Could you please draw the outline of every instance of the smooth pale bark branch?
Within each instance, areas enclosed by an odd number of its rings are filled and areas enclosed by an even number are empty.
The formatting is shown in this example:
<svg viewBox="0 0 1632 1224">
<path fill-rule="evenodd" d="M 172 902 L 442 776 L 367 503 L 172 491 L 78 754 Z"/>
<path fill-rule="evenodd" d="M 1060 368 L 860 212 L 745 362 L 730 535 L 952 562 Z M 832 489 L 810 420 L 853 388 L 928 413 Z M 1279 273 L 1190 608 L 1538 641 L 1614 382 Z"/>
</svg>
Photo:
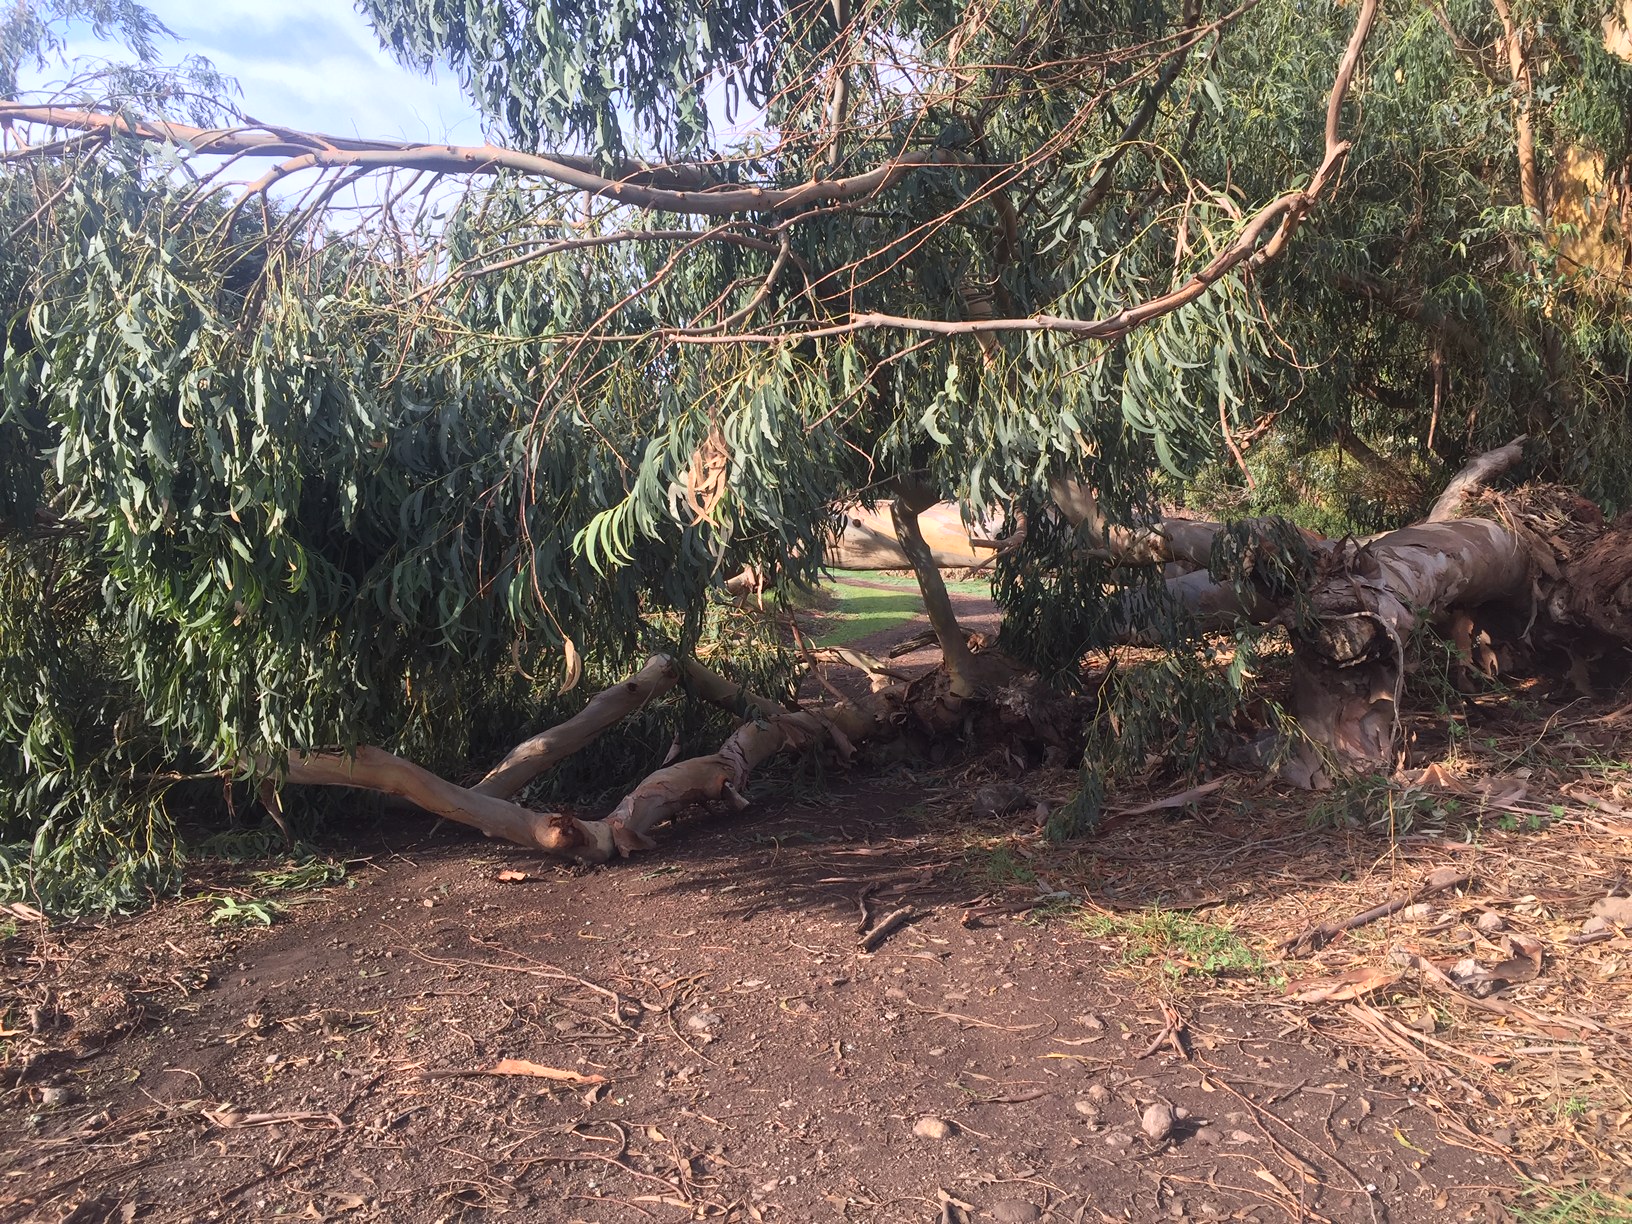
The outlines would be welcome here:
<svg viewBox="0 0 1632 1224">
<path fill-rule="evenodd" d="M 725 800 L 739 807 L 747 806 L 746 787 L 754 768 L 777 753 L 828 743 L 847 754 L 855 743 L 886 731 L 887 720 L 860 706 L 840 705 L 817 711 L 790 712 L 746 723 L 728 738 L 717 753 L 676 763 L 656 771 L 635 787 L 605 819 L 612 850 L 624 855 L 652 846 L 649 834 L 657 824 L 696 802 Z M 600 841 L 575 851 L 580 859 L 604 852 Z"/>
<path fill-rule="evenodd" d="M 472 788 L 473 793 L 507 798 L 519 792 L 530 781 L 598 738 L 603 732 L 676 686 L 680 678 L 680 667 L 668 655 L 654 655 L 634 676 L 597 693 L 577 715 L 520 744 Z"/>
<path fill-rule="evenodd" d="M 590 159 L 568 155 L 540 155 L 494 145 L 464 146 L 338 138 L 267 125 L 206 130 L 168 121 L 134 120 L 115 113 L 0 101 L 0 122 L 21 122 L 185 146 L 198 153 L 286 159 L 250 188 L 252 193 L 287 175 L 311 168 L 402 169 L 447 174 L 488 174 L 509 170 L 541 178 L 638 208 L 698 216 L 780 211 L 865 200 L 889 188 L 910 171 L 963 161 L 958 152 L 939 149 L 897 157 L 861 174 L 832 180 L 814 180 L 789 188 L 708 184 L 704 171 L 696 166 L 652 166 L 630 162 L 619 179 L 597 174 Z M 30 156 L 35 151 L 26 149 L 4 155 L 10 161 Z M 653 185 L 682 181 L 695 184 L 687 187 Z"/>
<path fill-rule="evenodd" d="M 1533 115 L 1534 87 L 1520 32 L 1517 27 L 1508 0 L 1491 0 L 1505 32 L 1500 42 L 1507 59 L 1515 94 L 1512 105 L 1517 159 L 1519 163 L 1521 198 L 1535 223 L 1540 226 L 1545 220 L 1537 170 L 1535 133 Z"/>
<path fill-rule="evenodd" d="M 1445 487 L 1433 505 L 1424 521 L 1430 523 L 1455 519 L 1460 513 L 1465 502 L 1470 495 L 1513 467 L 1521 460 L 1527 436 L 1522 435 L 1504 446 L 1484 453 L 1469 461 Z"/>
<path fill-rule="evenodd" d="M 375 746 L 361 746 L 350 756 L 339 752 L 289 753 L 287 781 L 298 784 L 352 787 L 400 797 L 433 814 L 477 829 L 485 835 L 562 856 L 603 861 L 613 853 L 612 830 L 599 821 L 583 821 L 566 814 L 537 811 L 498 797 L 478 793 L 451 783 L 418 765 Z"/>
</svg>

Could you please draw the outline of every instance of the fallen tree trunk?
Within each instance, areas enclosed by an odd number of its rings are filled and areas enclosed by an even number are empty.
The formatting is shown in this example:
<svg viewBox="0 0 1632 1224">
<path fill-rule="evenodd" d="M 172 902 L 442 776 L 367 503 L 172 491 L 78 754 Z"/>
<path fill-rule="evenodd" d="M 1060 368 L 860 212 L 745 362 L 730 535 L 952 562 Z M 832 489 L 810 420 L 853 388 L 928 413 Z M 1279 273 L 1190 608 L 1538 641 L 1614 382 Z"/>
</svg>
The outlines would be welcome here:
<svg viewBox="0 0 1632 1224">
<path fill-rule="evenodd" d="M 1370 770 L 1394 768 L 1399 724 L 1401 691 L 1407 662 L 1406 643 L 1420 623 L 1446 619 L 1453 610 L 1530 597 L 1533 553 L 1512 529 L 1488 519 L 1467 518 L 1409 526 L 1363 545 L 1351 541 L 1333 547 L 1322 560 L 1325 577 L 1307 596 L 1307 606 L 1296 614 L 1291 633 L 1297 662 L 1294 711 L 1304 733 L 1343 768 Z"/>
<path fill-rule="evenodd" d="M 462 788 L 380 748 L 289 754 L 287 779 L 290 783 L 359 787 L 402 797 L 428 811 L 494 836 L 574 861 L 598 864 L 651 846 L 655 826 L 697 803 L 723 802 L 742 807 L 753 772 L 778 753 L 828 747 L 848 758 L 861 741 L 893 738 L 907 724 L 928 735 L 973 734 L 971 716 L 983 712 L 1047 735 L 1059 713 L 1032 677 L 1000 653 L 973 649 L 954 618 L 934 550 L 919 525 L 932 503 L 930 491 L 903 480 L 889 509 L 901 558 L 914 568 L 944 660 L 943 670 L 908 684 L 883 687 L 861 702 L 795 710 L 751 692 L 696 662 L 655 655 L 636 675 L 595 695 L 580 713 L 520 745 L 474 786 Z M 1516 605 L 1632 640 L 1632 527 L 1606 529 L 1571 499 L 1558 494 L 1548 506 L 1578 527 L 1569 550 L 1558 543 L 1558 525 L 1542 533 L 1525 527 L 1523 505 L 1486 500 L 1493 517 L 1441 517 L 1365 541 L 1322 541 L 1290 536 L 1277 524 L 1239 531 L 1229 543 L 1247 581 L 1219 583 L 1201 569 L 1169 581 L 1167 612 L 1176 606 L 1202 627 L 1281 620 L 1290 631 L 1295 653 L 1295 712 L 1305 735 L 1335 768 L 1376 770 L 1395 766 L 1408 643 L 1418 627 L 1487 603 Z M 745 719 L 713 753 L 666 765 L 641 780 L 601 819 L 534 810 L 510 800 L 527 782 L 683 681 L 697 695 Z M 1211 559 L 1226 524 L 1179 519 L 1128 537 L 1151 560 L 1177 554 Z M 1448 485 L 1433 514 L 1449 516 L 1468 509 L 1483 483 L 1518 460 L 1518 442 L 1475 460 Z M 1314 576 L 1290 595 L 1254 588 L 1267 553 L 1284 563 L 1293 552 Z M 1158 609 L 1129 601 L 1129 633 L 1149 633 Z M 1282 564 L 1277 582 L 1295 570 Z"/>
</svg>

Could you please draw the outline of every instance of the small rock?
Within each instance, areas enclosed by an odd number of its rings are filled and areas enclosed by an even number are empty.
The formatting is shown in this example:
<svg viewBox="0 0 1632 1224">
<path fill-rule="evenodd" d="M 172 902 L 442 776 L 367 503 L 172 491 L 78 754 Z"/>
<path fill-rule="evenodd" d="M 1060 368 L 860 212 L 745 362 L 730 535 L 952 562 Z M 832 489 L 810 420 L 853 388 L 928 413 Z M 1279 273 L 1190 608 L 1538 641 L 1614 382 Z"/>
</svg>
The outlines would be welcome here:
<svg viewBox="0 0 1632 1224">
<path fill-rule="evenodd" d="M 1178 1106 L 1173 1108 L 1173 1115 L 1176 1120 L 1183 1121 L 1190 1119 L 1192 1113 L 1186 1107 Z"/>
<path fill-rule="evenodd" d="M 1123 1149 L 1131 1148 L 1134 1143 L 1133 1137 L 1123 1132 L 1111 1132 L 1104 1137 L 1104 1141 L 1107 1146 L 1112 1148 Z"/>
<path fill-rule="evenodd" d="M 39 1091 L 41 1104 L 51 1108 L 66 1106 L 76 1103 L 82 1099 L 78 1089 L 67 1085 L 42 1087 Z"/>
<path fill-rule="evenodd" d="M 1092 1101 L 1085 1099 L 1080 1099 L 1075 1102 L 1074 1107 L 1079 1114 L 1093 1122 L 1098 1122 L 1101 1117 L 1100 1109 Z"/>
<path fill-rule="evenodd" d="M 1216 1145 L 1221 1141 L 1222 1137 L 1216 1128 L 1208 1126 L 1203 1126 L 1197 1132 L 1195 1138 L 1198 1143 L 1209 1146 Z"/>
<path fill-rule="evenodd" d="M 1609 896 L 1593 904 L 1593 914 L 1611 924 L 1623 927 L 1632 927 L 1632 897 L 1621 897 Z"/>
<path fill-rule="evenodd" d="M 1405 907 L 1401 912 L 1401 917 L 1410 920 L 1424 920 L 1430 918 L 1433 914 L 1433 906 L 1426 902 L 1418 902 Z"/>
<path fill-rule="evenodd" d="M 686 1018 L 685 1025 L 691 1031 L 699 1033 L 710 1033 L 719 1026 L 720 1020 L 719 1014 L 705 1009 L 691 1014 Z"/>
<path fill-rule="evenodd" d="M 1111 1099 L 1111 1092 L 1102 1084 L 1097 1083 L 1090 1086 L 1085 1093 L 1086 1099 L 1093 1104 L 1101 1107 L 1109 1103 Z"/>
<path fill-rule="evenodd" d="M 1141 1119 L 1141 1129 L 1153 1143 L 1159 1143 L 1167 1139 L 1174 1129 L 1175 1115 L 1173 1108 L 1165 1102 L 1158 1102 L 1146 1108 Z"/>
<path fill-rule="evenodd" d="M 1506 926 L 1506 921 L 1500 914 L 1490 911 L 1485 911 L 1480 914 L 1475 923 L 1476 929 L 1483 933 L 1490 934 L 1502 931 Z"/>
<path fill-rule="evenodd" d="M 1250 1133 L 1238 1129 L 1232 1131 L 1229 1136 L 1229 1142 L 1236 1144 L 1241 1144 L 1252 1143 L 1256 1141 L 1256 1137 Z"/>
<path fill-rule="evenodd" d="M 913 1132 L 917 1137 L 933 1140 L 944 1140 L 950 1138 L 954 1133 L 954 1129 L 951 1123 L 941 1118 L 930 1116 L 921 1117 L 914 1125 Z"/>
<path fill-rule="evenodd" d="M 1610 930 L 1610 923 L 1603 917 L 1595 916 L 1586 920 L 1582 927 L 1582 932 L 1588 935 Z"/>
<path fill-rule="evenodd" d="M 989 1209 L 992 1219 L 1002 1224 L 1032 1224 L 1041 1219 L 1041 1210 L 1027 1201 L 1015 1199 L 1004 1199 L 993 1203 Z"/>
<path fill-rule="evenodd" d="M 1511 1148 L 1514 1140 L 1514 1133 L 1510 1128 L 1503 1127 L 1493 1130 L 1488 1137 L 1495 1143 L 1503 1147 Z"/>
</svg>

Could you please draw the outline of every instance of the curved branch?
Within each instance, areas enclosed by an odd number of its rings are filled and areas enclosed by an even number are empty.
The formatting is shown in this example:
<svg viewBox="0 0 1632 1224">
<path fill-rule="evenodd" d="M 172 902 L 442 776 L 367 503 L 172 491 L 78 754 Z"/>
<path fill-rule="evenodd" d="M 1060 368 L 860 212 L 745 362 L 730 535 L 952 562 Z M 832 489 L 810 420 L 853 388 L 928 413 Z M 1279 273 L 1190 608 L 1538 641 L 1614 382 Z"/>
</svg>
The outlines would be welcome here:
<svg viewBox="0 0 1632 1224">
<path fill-rule="evenodd" d="M 584 747 L 610 727 L 644 707 L 655 698 L 675 687 L 680 678 L 680 669 L 669 655 L 655 655 L 633 676 L 597 693 L 578 714 L 517 746 L 471 789 L 471 793 L 507 798 L 516 794 L 531 780 Z"/>
<path fill-rule="evenodd" d="M 1429 523 L 1449 521 L 1459 517 L 1463 504 L 1472 493 L 1520 462 L 1527 435 L 1522 435 L 1504 446 L 1477 456 L 1468 462 L 1446 486 L 1422 522 Z"/>
<path fill-rule="evenodd" d="M 596 172 L 592 159 L 562 154 L 540 155 L 493 145 L 465 146 L 336 138 L 278 128 L 201 129 L 167 121 L 130 119 L 114 113 L 0 102 L 0 121 L 26 122 L 79 131 L 102 131 L 151 142 L 184 145 L 201 154 L 229 154 L 286 159 L 249 187 L 251 195 L 286 175 L 313 168 L 407 169 L 449 174 L 488 174 L 508 170 L 547 179 L 634 207 L 689 215 L 722 216 L 748 212 L 769 212 L 866 199 L 890 187 L 911 170 L 959 161 L 957 152 L 940 149 L 897 157 L 859 175 L 829 180 L 813 180 L 790 188 L 712 186 L 700 167 L 626 164 L 613 179 Z"/>
</svg>

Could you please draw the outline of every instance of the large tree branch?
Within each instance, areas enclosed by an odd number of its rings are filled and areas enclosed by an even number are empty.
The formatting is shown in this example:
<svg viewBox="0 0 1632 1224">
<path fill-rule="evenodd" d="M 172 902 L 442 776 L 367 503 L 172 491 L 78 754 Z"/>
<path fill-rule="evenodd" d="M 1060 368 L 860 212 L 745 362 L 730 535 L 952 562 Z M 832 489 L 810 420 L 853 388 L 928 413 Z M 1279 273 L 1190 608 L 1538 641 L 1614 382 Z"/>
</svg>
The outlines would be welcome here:
<svg viewBox="0 0 1632 1224">
<path fill-rule="evenodd" d="M 709 184 L 705 169 L 695 166 L 651 166 L 630 162 L 611 178 L 596 171 L 592 159 L 559 154 L 536 154 L 494 145 L 462 146 L 339 138 L 267 126 L 225 129 L 203 129 L 166 121 L 135 120 L 113 113 L 0 101 L 0 122 L 22 122 L 190 147 L 195 153 L 283 158 L 280 164 L 250 187 L 253 192 L 299 170 L 316 168 L 403 169 L 448 174 L 488 174 L 506 170 L 546 179 L 633 207 L 689 215 L 714 216 L 777 211 L 859 201 L 885 190 L 914 169 L 962 160 L 956 152 L 939 149 L 894 158 L 862 174 L 831 180 L 814 180 L 789 188 Z M 26 148 L 3 156 L 10 161 L 35 154 Z"/>
<path fill-rule="evenodd" d="M 471 789 L 472 793 L 507 798 L 514 795 L 533 779 L 594 740 L 606 730 L 675 686 L 680 680 L 680 668 L 668 655 L 656 655 L 634 676 L 597 693 L 577 715 L 520 744 Z"/>
<path fill-rule="evenodd" d="M 529 153 L 488 144 L 480 146 L 433 145 L 328 137 L 265 124 L 226 129 L 203 129 L 165 121 L 132 119 L 116 113 L 0 101 L 0 123 L 26 123 L 186 146 L 200 153 L 284 159 L 250 188 L 261 191 L 280 178 L 307 168 L 406 169 L 447 174 L 493 173 L 508 170 L 549 180 L 633 207 L 698 216 L 762 213 L 858 202 L 878 195 L 917 168 L 967 162 L 965 155 L 944 148 L 899 156 L 859 175 L 830 180 L 813 180 L 793 187 L 668 185 L 698 183 L 699 167 L 629 165 L 614 179 L 597 172 L 585 158 Z M 1373 26 L 1379 0 L 1362 0 L 1351 37 L 1328 99 L 1324 156 L 1304 189 L 1285 192 L 1250 217 L 1234 240 L 1184 283 L 1169 292 L 1100 319 L 1078 320 L 1049 315 L 957 321 L 921 319 L 876 312 L 853 316 L 846 322 L 781 333 L 699 334 L 675 330 L 671 339 L 687 343 L 781 343 L 789 339 L 844 335 L 870 329 L 891 329 L 953 335 L 1046 330 L 1101 341 L 1119 338 L 1144 323 L 1192 302 L 1237 268 L 1251 272 L 1277 258 L 1336 175 L 1351 147 L 1339 134 L 1341 112 L 1359 56 Z M 38 155 L 24 148 L 5 157 Z"/>
<path fill-rule="evenodd" d="M 1458 517 L 1468 497 L 1491 480 L 1509 470 L 1520 461 L 1527 436 L 1522 435 L 1504 446 L 1479 455 L 1470 460 L 1445 487 L 1424 520 L 1427 523 L 1450 521 Z"/>
</svg>

